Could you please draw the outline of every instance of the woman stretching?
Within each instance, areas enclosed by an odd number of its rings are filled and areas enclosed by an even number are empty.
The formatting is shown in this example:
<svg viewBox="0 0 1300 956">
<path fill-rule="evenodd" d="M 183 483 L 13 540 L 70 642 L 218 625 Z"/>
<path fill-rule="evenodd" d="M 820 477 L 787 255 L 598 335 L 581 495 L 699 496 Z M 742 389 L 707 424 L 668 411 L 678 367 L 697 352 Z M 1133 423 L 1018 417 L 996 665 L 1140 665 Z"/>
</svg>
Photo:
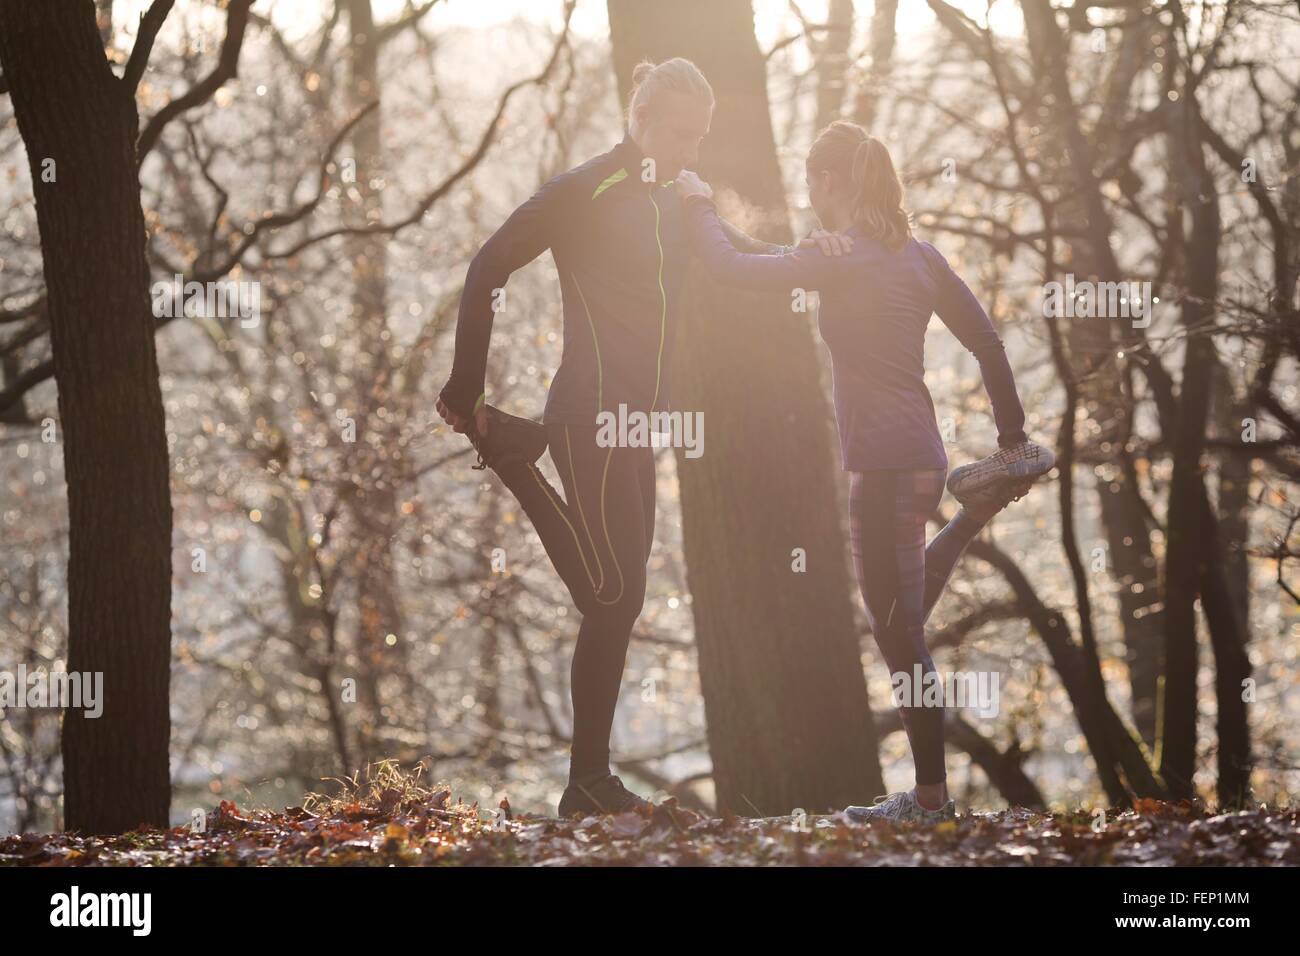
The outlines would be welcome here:
<svg viewBox="0 0 1300 956">
<path fill-rule="evenodd" d="M 847 254 L 830 258 L 813 247 L 764 256 L 737 251 L 721 225 L 708 186 L 690 171 L 677 176 L 697 254 L 712 277 L 731 285 L 791 292 L 796 289 L 820 291 L 819 330 L 832 356 L 835 404 L 844 469 L 850 472 L 850 521 L 855 570 L 876 642 L 892 674 L 938 678 L 924 638 L 924 624 L 963 549 L 998 511 L 1020 496 L 1055 464 L 1052 451 L 1026 439 L 1024 415 L 1001 340 L 976 298 L 935 247 L 912 236 L 901 185 L 886 147 L 857 124 L 835 121 L 818 135 L 805 162 L 811 206 L 826 230 L 846 233 L 853 245 Z M 923 340 L 932 314 L 936 314 L 978 361 L 997 424 L 999 453 L 955 471 L 946 484 L 963 507 L 927 546 L 924 530 L 944 491 L 947 460 L 924 379 Z M 848 807 L 849 818 L 938 821 L 956 816 L 945 785 L 943 706 L 920 706 L 921 687 L 904 697 L 901 713 L 916 769 L 916 789 L 879 798 L 872 807 Z"/>
</svg>

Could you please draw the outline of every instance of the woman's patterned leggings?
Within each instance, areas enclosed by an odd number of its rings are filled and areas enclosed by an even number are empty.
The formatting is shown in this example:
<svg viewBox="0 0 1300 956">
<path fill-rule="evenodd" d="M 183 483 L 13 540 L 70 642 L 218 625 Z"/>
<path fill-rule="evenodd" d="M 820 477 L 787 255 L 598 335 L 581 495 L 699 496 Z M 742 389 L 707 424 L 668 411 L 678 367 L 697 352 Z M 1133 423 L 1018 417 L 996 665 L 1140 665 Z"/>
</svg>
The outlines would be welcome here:
<svg viewBox="0 0 1300 956">
<path fill-rule="evenodd" d="M 852 473 L 850 489 L 851 540 L 857 577 L 875 639 L 892 675 L 903 671 L 913 683 L 916 664 L 924 675 L 935 670 L 924 636 L 924 623 L 945 586 L 960 555 L 984 524 L 961 511 L 926 546 L 925 525 L 938 505 L 944 490 L 946 472 L 936 470 L 881 470 Z M 941 784 L 945 779 L 943 706 L 914 706 L 909 695 L 900 711 L 914 759 L 917 784 Z"/>
</svg>

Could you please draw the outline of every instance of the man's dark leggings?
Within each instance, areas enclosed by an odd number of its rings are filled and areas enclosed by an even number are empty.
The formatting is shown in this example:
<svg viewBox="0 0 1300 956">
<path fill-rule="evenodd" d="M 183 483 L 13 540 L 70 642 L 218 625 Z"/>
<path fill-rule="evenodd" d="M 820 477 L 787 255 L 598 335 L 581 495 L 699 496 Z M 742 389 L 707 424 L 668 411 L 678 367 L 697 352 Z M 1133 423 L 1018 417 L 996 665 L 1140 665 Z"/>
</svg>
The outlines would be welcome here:
<svg viewBox="0 0 1300 956">
<path fill-rule="evenodd" d="M 655 461 L 652 447 L 599 447 L 596 443 L 597 426 L 548 424 L 548 451 L 562 481 L 563 498 L 534 465 L 509 467 L 497 472 L 529 517 L 545 549 L 583 616 L 571 667 L 573 734 L 570 780 L 608 771 L 610 735 L 632 629 L 644 603 L 647 564 L 653 540 L 655 513 Z"/>
<path fill-rule="evenodd" d="M 892 675 L 902 672 L 914 683 L 914 666 L 920 664 L 922 675 L 936 671 L 924 638 L 924 624 L 942 592 L 961 553 L 984 525 L 962 511 L 926 546 L 926 523 L 942 497 L 946 476 L 944 470 L 881 470 L 852 473 L 850 488 L 851 539 L 856 573 L 876 641 Z M 916 782 L 922 786 L 945 781 L 943 706 L 908 706 L 908 699 L 900 709 L 916 769 Z"/>
</svg>

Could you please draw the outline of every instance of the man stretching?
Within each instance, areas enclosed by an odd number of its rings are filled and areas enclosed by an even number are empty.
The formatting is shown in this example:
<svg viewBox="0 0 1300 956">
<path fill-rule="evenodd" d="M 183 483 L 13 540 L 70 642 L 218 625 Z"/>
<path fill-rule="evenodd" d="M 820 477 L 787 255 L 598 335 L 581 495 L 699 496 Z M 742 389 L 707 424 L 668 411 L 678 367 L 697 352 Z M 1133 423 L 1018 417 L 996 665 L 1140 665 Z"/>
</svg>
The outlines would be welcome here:
<svg viewBox="0 0 1300 956">
<path fill-rule="evenodd" d="M 573 731 L 569 780 L 559 805 L 559 815 L 618 812 L 648 805 L 609 771 L 609 740 L 632 627 L 642 608 L 655 519 L 655 466 L 651 447 L 599 447 L 596 441 L 598 413 L 668 411 L 670 367 L 678 305 L 690 251 L 681 202 L 671 183 L 681 169 L 694 164 L 711 121 L 714 98 L 708 82 L 691 62 L 679 58 L 635 68 L 628 135 L 615 148 L 553 179 L 514 212 L 477 253 L 468 271 L 459 311 L 452 371 L 436 407 L 452 428 L 471 437 L 483 465 L 490 466 L 521 503 L 582 616 L 571 668 Z M 562 290 L 564 344 L 541 424 L 510 416 L 484 403 L 484 379 L 495 297 L 510 275 L 548 249 L 553 252 Z M 543 477 L 535 463 L 547 448 L 563 485 L 563 498 Z"/>
</svg>

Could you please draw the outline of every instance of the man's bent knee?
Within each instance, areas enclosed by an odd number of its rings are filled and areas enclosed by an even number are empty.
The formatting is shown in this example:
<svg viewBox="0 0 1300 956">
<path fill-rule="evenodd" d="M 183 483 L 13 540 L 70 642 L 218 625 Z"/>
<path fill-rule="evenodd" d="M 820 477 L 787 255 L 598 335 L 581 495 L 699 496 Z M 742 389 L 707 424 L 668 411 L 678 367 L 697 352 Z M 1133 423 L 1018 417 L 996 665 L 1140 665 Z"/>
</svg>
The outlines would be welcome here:
<svg viewBox="0 0 1300 956">
<path fill-rule="evenodd" d="M 606 620 L 612 625 L 625 625 L 629 630 L 643 609 L 645 592 L 643 581 L 640 587 L 635 590 L 613 588 L 607 587 L 585 599 L 577 609 L 586 617 L 598 616 Z"/>
</svg>

